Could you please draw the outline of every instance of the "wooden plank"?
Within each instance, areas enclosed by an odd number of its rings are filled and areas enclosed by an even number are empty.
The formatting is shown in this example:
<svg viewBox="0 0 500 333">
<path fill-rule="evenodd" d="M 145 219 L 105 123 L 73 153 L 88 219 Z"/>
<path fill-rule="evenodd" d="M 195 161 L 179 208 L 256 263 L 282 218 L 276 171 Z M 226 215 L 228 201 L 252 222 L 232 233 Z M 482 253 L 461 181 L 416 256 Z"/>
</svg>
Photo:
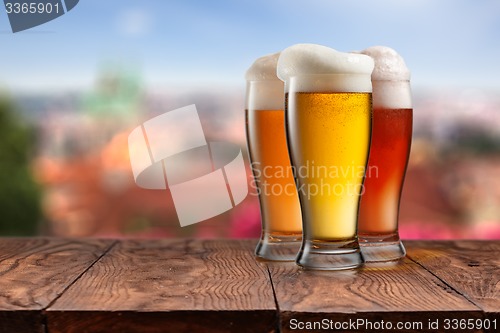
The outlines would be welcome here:
<svg viewBox="0 0 500 333">
<path fill-rule="evenodd" d="M 271 332 L 277 329 L 277 313 L 271 283 L 265 266 L 256 261 L 253 254 L 255 241 L 150 240 L 146 241 L 124 241 L 119 243 L 104 257 L 90 269 L 47 310 L 48 331 L 52 333 L 63 332 L 197 332 Z"/>
<path fill-rule="evenodd" d="M 434 241 L 430 242 L 412 241 L 407 243 L 408 256 L 413 260 L 430 271 L 450 286 L 455 289 L 487 313 L 496 315 L 500 328 L 500 241 Z"/>
<path fill-rule="evenodd" d="M 8 311 L 0 310 L 0 333 L 10 333 L 14 332 L 27 333 L 45 333 L 44 324 L 44 317 L 41 311 L 36 311 L 10 310 Z"/>
<path fill-rule="evenodd" d="M 36 238 L 31 239 L 23 238 L 0 238 L 0 332 L 31 332 L 45 332 L 43 310 L 69 286 L 111 246 L 112 241 L 98 240 L 75 240 Z"/>
<path fill-rule="evenodd" d="M 417 264 L 406 258 L 399 265 L 370 264 L 359 270 L 341 271 L 309 271 L 301 269 L 292 264 L 268 263 L 281 316 L 280 326 L 283 332 L 293 331 L 299 323 L 333 321 L 326 325 L 339 325 L 345 322 L 361 322 L 360 326 L 349 325 L 342 328 L 343 332 L 372 331 L 378 330 L 373 325 L 370 330 L 368 324 L 379 325 L 382 320 L 395 328 L 399 322 L 410 325 L 414 322 L 420 322 L 422 327 L 412 327 L 409 331 L 419 330 L 425 332 L 437 331 L 429 326 L 429 321 L 442 320 L 448 318 L 470 318 L 479 319 L 482 315 L 481 310 Z M 397 330 L 403 332 L 407 330 Z"/>
</svg>

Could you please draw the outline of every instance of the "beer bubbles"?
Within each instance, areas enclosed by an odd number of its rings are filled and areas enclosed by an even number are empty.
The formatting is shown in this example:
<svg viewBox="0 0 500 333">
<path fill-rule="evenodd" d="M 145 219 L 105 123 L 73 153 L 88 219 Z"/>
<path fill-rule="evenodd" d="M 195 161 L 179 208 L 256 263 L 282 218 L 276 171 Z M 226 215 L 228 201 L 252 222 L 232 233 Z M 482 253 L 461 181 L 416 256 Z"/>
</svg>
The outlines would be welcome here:
<svg viewBox="0 0 500 333">
<path fill-rule="evenodd" d="M 298 44 L 283 50 L 278 60 L 277 76 L 285 82 L 285 105 L 287 141 L 292 165 L 296 170 L 307 170 L 312 172 L 298 173 L 296 178 L 299 192 L 303 222 L 303 240 L 296 261 L 302 267 L 312 269 L 331 270 L 355 268 L 362 264 L 363 259 L 360 250 L 357 237 L 357 220 L 359 203 L 368 156 L 370 141 L 372 112 L 371 95 L 372 90 L 371 75 L 374 65 L 373 59 L 366 55 L 340 52 L 324 46 L 311 44 Z M 334 172 L 320 172 L 326 170 Z M 334 171 L 341 170 L 341 174 Z"/>
</svg>

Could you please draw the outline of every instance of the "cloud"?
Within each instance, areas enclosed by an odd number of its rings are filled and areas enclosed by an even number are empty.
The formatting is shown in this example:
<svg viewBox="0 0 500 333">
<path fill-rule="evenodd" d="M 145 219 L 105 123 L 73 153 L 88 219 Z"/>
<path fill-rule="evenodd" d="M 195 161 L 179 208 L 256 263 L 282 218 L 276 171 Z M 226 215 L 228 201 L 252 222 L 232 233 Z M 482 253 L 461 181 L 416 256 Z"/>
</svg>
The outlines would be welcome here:
<svg viewBox="0 0 500 333">
<path fill-rule="evenodd" d="M 151 32 L 152 28 L 152 15 L 147 11 L 143 9 L 137 8 L 129 8 L 127 9 L 121 10 L 118 14 L 116 22 L 118 31 L 122 34 L 131 37 L 138 37 L 146 35 Z"/>
</svg>

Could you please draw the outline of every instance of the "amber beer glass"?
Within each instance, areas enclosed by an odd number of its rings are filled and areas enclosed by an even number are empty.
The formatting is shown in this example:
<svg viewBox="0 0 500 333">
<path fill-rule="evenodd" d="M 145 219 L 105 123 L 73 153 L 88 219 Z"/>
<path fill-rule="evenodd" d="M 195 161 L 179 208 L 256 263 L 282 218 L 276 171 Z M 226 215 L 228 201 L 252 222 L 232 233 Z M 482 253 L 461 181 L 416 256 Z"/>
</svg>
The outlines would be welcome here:
<svg viewBox="0 0 500 333">
<path fill-rule="evenodd" d="M 405 256 L 405 249 L 399 238 L 398 229 L 398 217 L 401 193 L 409 156 L 412 136 L 412 125 L 413 111 L 411 105 L 410 83 L 407 79 L 403 81 L 373 81 L 373 122 L 371 148 L 365 182 L 365 186 L 361 201 L 358 231 L 360 242 L 366 261 L 371 262 L 396 260 Z"/>
<path fill-rule="evenodd" d="M 373 116 L 371 148 L 365 182 L 364 192 L 361 199 L 358 229 L 358 236 L 364 257 L 367 262 L 380 262 L 397 260 L 405 256 L 405 249 L 399 237 L 398 228 L 398 217 L 401 194 L 410 151 L 412 135 L 412 118 L 413 114 L 410 84 L 410 73 L 403 59 L 397 52 L 390 48 L 382 46 L 373 46 L 361 52 L 371 56 L 375 63 L 375 68 L 372 74 L 373 98 Z"/>
<path fill-rule="evenodd" d="M 289 157 L 287 146 L 285 130 L 284 97 L 284 85 L 276 76 L 276 58 L 271 65 L 270 75 L 251 75 L 252 67 L 247 74 L 247 78 L 257 78 L 247 81 L 246 123 L 247 139 L 253 173 L 261 209 L 262 230 L 261 237 L 255 251 L 257 257 L 268 260 L 285 261 L 293 261 L 299 249 L 302 236 L 302 225 L 300 205 Z M 261 68 L 257 69 L 253 70 L 268 70 Z"/>
<path fill-rule="evenodd" d="M 370 73 L 365 74 L 330 74 L 300 75 L 292 77 L 286 82 L 287 90 L 286 99 L 287 133 L 292 164 L 296 170 L 298 189 L 303 217 L 303 243 L 297 259 L 298 265 L 307 268 L 329 270 L 355 268 L 363 263 L 357 239 L 357 223 L 359 203 L 370 144 L 372 105 Z"/>
</svg>

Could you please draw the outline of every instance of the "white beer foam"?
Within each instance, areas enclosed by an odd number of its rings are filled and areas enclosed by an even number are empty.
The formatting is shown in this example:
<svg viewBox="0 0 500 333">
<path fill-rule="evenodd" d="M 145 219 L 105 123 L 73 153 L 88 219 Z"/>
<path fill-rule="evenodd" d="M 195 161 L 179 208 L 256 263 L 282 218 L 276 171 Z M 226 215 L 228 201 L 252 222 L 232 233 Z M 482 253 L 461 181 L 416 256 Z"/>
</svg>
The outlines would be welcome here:
<svg viewBox="0 0 500 333">
<path fill-rule="evenodd" d="M 412 100 L 410 84 L 409 80 L 399 81 L 393 81 L 383 80 L 381 81 L 372 81 L 373 88 L 372 97 L 372 102 L 373 108 L 403 109 L 412 108 Z"/>
<path fill-rule="evenodd" d="M 403 58 L 394 50 L 391 48 L 383 46 L 372 46 L 360 52 L 361 53 L 372 57 L 375 63 L 375 67 L 372 74 L 372 80 L 410 80 L 410 72 L 405 63 Z"/>
<path fill-rule="evenodd" d="M 278 59 L 281 53 L 277 53 L 271 54 L 261 57 L 254 61 L 254 62 L 247 71 L 244 78 L 248 81 L 276 80 L 278 79 L 276 75 L 276 70 Z"/>
<path fill-rule="evenodd" d="M 278 58 L 281 53 L 276 53 L 258 58 L 247 71 L 245 77 L 247 81 L 246 106 L 247 110 L 284 110 L 284 84 L 276 75 Z"/>
<path fill-rule="evenodd" d="M 277 71 L 277 76 L 282 80 L 286 82 L 286 89 L 288 91 L 291 79 L 293 79 L 294 90 L 306 92 L 311 91 L 331 91 L 346 92 L 350 91 L 357 92 L 371 92 L 371 85 L 370 76 L 374 67 L 374 63 L 372 58 L 366 55 L 340 52 L 325 46 L 314 44 L 296 44 L 282 51 L 278 60 Z M 324 74 L 344 74 L 335 78 L 319 78 Z"/>
<path fill-rule="evenodd" d="M 410 83 L 410 72 L 403 59 L 396 51 L 391 48 L 383 46 L 372 46 L 360 52 L 373 58 L 375 65 L 372 75 L 373 95 L 373 107 L 398 108 L 411 108 L 412 106 Z"/>
<path fill-rule="evenodd" d="M 284 110 L 284 101 L 285 97 L 284 92 L 284 83 L 276 78 L 276 80 L 254 81 L 247 81 L 246 108 L 248 110 Z"/>
</svg>

